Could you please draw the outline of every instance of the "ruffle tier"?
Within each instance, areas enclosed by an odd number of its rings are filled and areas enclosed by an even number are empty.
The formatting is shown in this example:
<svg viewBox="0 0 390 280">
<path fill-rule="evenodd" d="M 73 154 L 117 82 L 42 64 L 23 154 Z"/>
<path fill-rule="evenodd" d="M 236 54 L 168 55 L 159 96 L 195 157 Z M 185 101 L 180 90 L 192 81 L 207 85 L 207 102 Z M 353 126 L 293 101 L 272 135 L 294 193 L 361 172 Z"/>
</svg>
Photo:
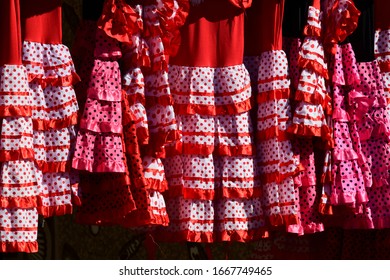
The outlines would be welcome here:
<svg viewBox="0 0 390 280">
<path fill-rule="evenodd" d="M 91 172 L 125 172 L 126 168 L 123 146 L 123 140 L 121 135 L 109 133 L 98 133 L 80 130 L 78 133 L 74 155 L 72 162 L 72 168 L 79 170 L 85 170 Z"/>
<path fill-rule="evenodd" d="M 238 198 L 242 199 L 256 197 L 260 197 L 262 193 L 254 157 L 250 156 L 236 156 L 190 155 L 185 154 L 172 157 L 164 161 L 166 174 L 169 186 L 169 196 L 175 197 L 180 196 L 186 199 L 211 200 L 217 200 L 221 198 L 229 198 L 233 199 Z"/>
<path fill-rule="evenodd" d="M 30 253 L 34 253 L 38 252 L 38 244 L 37 240 L 38 230 L 38 211 L 34 208 L 25 209 L 13 208 L 0 208 L 0 216 L 2 217 L 2 221 L 0 231 L 0 252 L 7 253 L 14 253 L 19 252 Z"/>
<path fill-rule="evenodd" d="M 254 154 L 253 141 L 253 132 L 251 118 L 248 111 L 237 115 L 223 115 L 211 116 L 195 114 L 193 115 L 179 115 L 176 117 L 178 124 L 178 130 L 182 138 L 176 146 L 176 150 L 174 154 L 182 153 L 190 155 L 208 155 L 213 154 L 223 156 L 231 156 L 250 155 Z"/>
<path fill-rule="evenodd" d="M 240 65 L 217 68 L 203 67 L 198 67 L 176 66 L 169 66 L 169 82 L 175 106 L 175 112 L 180 115 L 190 115 L 194 114 L 205 115 L 216 115 L 237 114 L 248 111 L 251 107 L 251 84 L 249 74 L 244 65 Z"/>
<path fill-rule="evenodd" d="M 260 198 L 246 199 L 220 199 L 215 202 L 208 200 L 196 200 L 179 198 L 171 198 L 167 199 L 167 209 L 170 219 L 170 224 L 168 228 L 159 234 L 160 238 L 164 241 L 179 242 L 187 241 L 188 242 L 197 242 L 208 243 L 225 241 L 228 242 L 246 242 L 259 239 L 268 236 L 265 226 L 265 219 L 261 205 Z"/>
<path fill-rule="evenodd" d="M 0 188 L 0 208 L 14 209 L 25 209 L 37 207 L 37 199 L 41 192 L 36 173 L 34 162 L 31 160 L 15 160 L 2 163 L 1 167 Z"/>
<path fill-rule="evenodd" d="M 74 206 L 80 206 L 78 193 L 79 177 L 74 171 L 68 172 L 46 173 L 42 173 L 38 171 L 37 173 L 38 181 L 41 190 L 38 203 L 38 213 L 44 217 L 49 217 L 65 215 L 73 213 Z"/>
<path fill-rule="evenodd" d="M 45 44 L 34 42 L 25 41 L 23 44 L 23 58 L 22 56 L 23 63 L 27 70 L 29 83 L 35 81 L 43 88 L 49 85 L 57 87 L 69 87 L 80 81 L 78 76 L 75 71 L 74 65 L 69 51 L 67 47 L 61 44 Z"/>
</svg>

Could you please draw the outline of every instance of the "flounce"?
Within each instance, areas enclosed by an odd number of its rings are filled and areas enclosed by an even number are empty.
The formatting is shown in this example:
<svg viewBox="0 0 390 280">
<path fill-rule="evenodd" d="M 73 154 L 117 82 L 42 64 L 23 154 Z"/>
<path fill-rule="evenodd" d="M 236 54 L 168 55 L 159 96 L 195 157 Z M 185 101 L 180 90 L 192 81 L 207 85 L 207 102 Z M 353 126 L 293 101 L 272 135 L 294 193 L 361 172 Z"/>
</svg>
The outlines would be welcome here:
<svg viewBox="0 0 390 280">
<path fill-rule="evenodd" d="M 37 203 L 37 195 L 25 197 L 18 197 L 14 195 L 12 197 L 8 196 L 5 196 L 1 195 L 0 198 L 0 208 L 19 208 L 23 209 L 36 208 L 38 204 Z M 4 194 L 4 191 L 2 186 L 0 183 L 0 192 Z"/>
<path fill-rule="evenodd" d="M 337 50 L 333 47 L 339 43 L 344 41 L 348 36 L 354 32 L 358 25 L 358 20 L 361 13 L 354 4 L 352 0 L 345 0 L 339 1 L 329 2 L 331 6 L 327 7 L 325 18 L 325 24 L 326 28 L 324 36 L 324 45 L 326 49 L 330 52 L 334 53 Z"/>
<path fill-rule="evenodd" d="M 323 60 L 321 61 L 319 54 L 313 55 L 313 57 L 310 57 L 310 52 L 308 51 L 302 50 L 302 53 L 304 53 L 306 57 L 302 56 L 299 56 L 298 61 L 298 66 L 302 69 L 309 69 L 315 73 L 325 78 L 325 79 L 329 79 L 329 77 L 327 67 L 324 61 Z"/>
<path fill-rule="evenodd" d="M 295 214 L 283 215 L 279 214 L 269 216 L 269 218 L 270 224 L 275 227 L 281 226 L 285 224 L 286 228 L 290 227 L 293 225 L 299 225 L 299 220 L 298 215 Z M 293 232 L 298 232 L 295 230 L 293 230 Z"/>
<path fill-rule="evenodd" d="M 338 193 L 332 193 L 330 197 L 330 202 L 331 200 L 332 205 L 350 205 L 351 207 L 355 207 L 355 205 L 360 205 L 368 202 L 368 195 L 364 192 L 365 193 L 356 192 L 355 194 L 351 193 L 342 193 L 336 194 Z"/>
<path fill-rule="evenodd" d="M 41 131 L 46 131 L 52 129 L 59 129 L 68 127 L 76 125 L 78 120 L 79 114 L 77 110 L 70 115 L 60 119 L 52 119 L 48 120 L 40 119 L 33 119 L 33 126 L 34 130 Z M 77 102 L 72 102 L 74 106 L 74 108 L 78 108 L 77 106 Z"/>
<path fill-rule="evenodd" d="M 325 86 L 324 80 L 320 77 L 314 75 L 314 80 L 308 80 L 313 77 L 309 73 L 305 71 L 305 73 L 302 73 L 301 80 L 298 85 L 298 88 L 295 94 L 295 100 L 304 102 L 309 103 L 315 105 L 321 105 L 324 112 L 328 115 L 332 114 L 331 97 L 327 93 Z"/>
<path fill-rule="evenodd" d="M 145 156 L 142 161 L 143 169 L 143 175 L 147 184 L 143 187 L 146 189 L 153 191 L 157 191 L 161 193 L 167 190 L 168 186 L 165 176 L 164 167 L 161 161 L 161 159 L 148 156 Z"/>
<path fill-rule="evenodd" d="M 358 155 L 357 154 L 352 148 L 348 149 L 339 148 L 335 147 L 333 151 L 333 156 L 334 160 L 339 161 L 347 161 L 356 160 L 358 159 Z"/>
<path fill-rule="evenodd" d="M 251 107 L 251 84 L 249 74 L 244 65 L 231 66 L 219 68 L 198 67 L 176 66 L 172 65 L 169 69 L 169 82 L 177 114 L 198 114 L 205 115 L 234 114 L 249 111 Z"/>
<path fill-rule="evenodd" d="M 2 203 L 5 204 L 7 203 L 5 199 L 9 199 L 9 204 L 14 205 L 19 204 L 21 207 L 23 203 L 27 208 L 33 208 L 28 204 L 36 205 L 36 198 L 40 192 L 38 182 L 36 177 L 35 170 L 34 162 L 29 160 L 19 160 L 17 161 L 12 161 L 4 162 L 1 166 L 0 194 L 2 198 Z"/>
<path fill-rule="evenodd" d="M 0 244 L 0 252 L 9 253 L 37 253 L 38 251 L 38 242 L 36 241 L 29 242 L 17 241 L 9 242 L 5 241 L 1 241 Z"/>
<path fill-rule="evenodd" d="M 35 160 L 35 162 L 38 168 L 44 173 L 52 173 L 63 172 L 67 172 L 70 170 L 71 166 L 72 163 L 70 161 L 52 162 L 47 162 L 44 160 Z"/>
<path fill-rule="evenodd" d="M 159 232 L 158 235 L 157 239 L 161 241 L 162 242 L 184 242 L 205 243 L 213 243 L 215 240 L 214 233 L 212 232 L 201 232 L 193 231 L 188 229 L 186 230 L 174 231 L 166 230 L 168 231 Z M 172 221 L 171 219 L 171 224 L 173 223 L 177 223 L 177 221 Z"/>
<path fill-rule="evenodd" d="M 122 125 L 122 106 L 120 101 L 104 101 L 93 99 L 87 98 L 84 110 L 83 115 L 80 121 L 80 128 L 84 130 L 99 133 L 112 133 L 121 134 L 123 130 Z"/>
<path fill-rule="evenodd" d="M 218 232 L 218 235 L 215 241 L 224 242 L 240 242 L 245 243 L 269 237 L 269 233 L 267 229 L 263 228 L 259 228 L 261 229 L 247 230 L 233 230 L 235 231 L 224 230 L 220 232 Z"/>
<path fill-rule="evenodd" d="M 114 134 L 99 134 L 88 131 L 79 131 L 78 133 L 75 151 L 72 161 L 72 168 L 79 170 L 83 170 L 91 172 L 125 172 L 126 166 L 125 158 L 124 154 L 122 136 Z"/>
<path fill-rule="evenodd" d="M 188 0 L 157 0 L 156 3 L 157 12 L 160 17 L 161 36 L 164 46 L 165 53 L 170 56 L 174 56 L 177 52 L 179 48 L 181 39 L 179 31 L 180 27 L 184 25 L 188 15 L 189 11 L 190 5 Z"/>
<path fill-rule="evenodd" d="M 22 160 L 33 159 L 34 157 L 34 150 L 30 148 L 20 148 L 17 150 L 0 150 L 0 162 L 15 161 Z"/>
<path fill-rule="evenodd" d="M 180 144 L 175 146 L 181 149 L 176 152 L 193 155 L 208 155 L 214 153 L 215 155 L 226 156 L 252 155 L 254 153 L 253 140 L 253 130 L 251 126 L 251 117 L 247 111 L 241 114 L 212 116 L 190 115 L 181 115 L 177 116 L 178 126 L 178 130 L 180 138 Z"/>
<path fill-rule="evenodd" d="M 115 39 L 120 42 L 128 44 L 132 44 L 131 35 L 143 29 L 142 20 L 137 12 L 129 5 L 123 0 L 106 0 L 104 4 L 103 11 L 101 16 L 98 21 L 97 25 L 100 29 L 104 30 L 107 35 Z"/>
<path fill-rule="evenodd" d="M 38 213 L 44 217 L 49 217 L 58 216 L 69 215 L 73 213 L 73 205 L 71 204 L 66 204 L 62 205 L 46 206 L 41 206 L 37 207 Z"/>
<path fill-rule="evenodd" d="M 122 97 L 121 82 L 121 75 L 119 65 L 117 61 L 112 61 L 100 60 L 95 57 L 94 65 L 91 71 L 90 76 L 89 83 L 89 87 L 87 91 L 87 97 L 93 99 L 102 101 L 113 102 L 117 102 L 121 101 Z M 98 38 L 98 42 L 107 40 L 104 38 Z M 111 50 L 108 46 L 106 50 Z"/>
<path fill-rule="evenodd" d="M 122 79 L 122 87 L 123 89 L 126 93 L 126 97 L 128 101 L 130 106 L 134 104 L 139 103 L 143 105 L 145 105 L 145 95 L 144 90 L 145 86 L 144 77 L 141 69 L 139 68 L 133 68 L 128 70 L 127 70 Z"/>
<path fill-rule="evenodd" d="M 334 144 L 331 133 L 331 129 L 326 125 L 315 126 L 306 124 L 304 122 L 302 123 L 294 123 L 288 128 L 287 132 L 288 132 L 295 135 L 307 137 L 320 137 L 327 142 L 325 147 L 332 148 Z"/>
<path fill-rule="evenodd" d="M 69 51 L 67 47 L 61 44 L 45 44 L 25 41 L 23 44 L 23 63 L 27 70 L 29 82 L 37 82 L 43 89 L 50 85 L 57 87 L 69 87 L 80 81 L 79 77 L 76 73 L 74 65 Z"/>
<path fill-rule="evenodd" d="M 287 68 L 284 66 L 288 64 L 287 56 L 283 50 L 276 50 L 272 51 L 268 51 L 261 54 L 260 59 L 257 81 L 258 81 L 258 95 L 269 94 L 269 92 L 285 92 L 285 90 L 290 88 L 290 80 L 288 79 L 288 75 Z"/>
<path fill-rule="evenodd" d="M 191 115 L 195 114 L 206 115 L 222 115 L 222 114 L 226 115 L 239 114 L 244 112 L 248 112 L 252 107 L 252 102 L 250 98 L 242 102 L 230 105 L 204 105 L 182 104 L 174 104 L 175 112 L 180 115 Z"/>
<path fill-rule="evenodd" d="M 133 151 L 132 144 L 128 147 L 128 140 L 136 138 L 139 145 L 147 145 L 149 142 L 149 135 L 148 122 L 146 110 L 144 106 L 140 103 L 134 104 L 130 106 L 126 96 L 122 100 L 123 127 L 125 139 L 126 151 L 128 154 L 128 149 Z M 135 129 L 135 131 L 132 130 Z"/>
<path fill-rule="evenodd" d="M 145 19 L 144 17 L 145 28 L 144 33 L 147 38 L 157 38 L 164 46 L 163 51 L 166 55 L 171 56 L 176 54 L 179 48 L 181 38 L 180 35 L 179 28 L 185 23 L 189 10 L 189 2 L 185 0 L 158 0 L 145 6 Z"/>
</svg>

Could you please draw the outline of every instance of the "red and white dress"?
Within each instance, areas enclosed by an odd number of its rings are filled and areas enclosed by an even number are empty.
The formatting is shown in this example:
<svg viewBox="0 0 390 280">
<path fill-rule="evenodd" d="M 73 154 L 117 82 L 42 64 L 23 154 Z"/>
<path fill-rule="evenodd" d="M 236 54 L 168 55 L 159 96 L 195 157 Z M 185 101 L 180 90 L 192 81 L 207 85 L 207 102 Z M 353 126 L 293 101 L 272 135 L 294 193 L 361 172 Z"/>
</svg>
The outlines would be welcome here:
<svg viewBox="0 0 390 280">
<path fill-rule="evenodd" d="M 257 73 L 253 74 L 258 90 L 256 98 L 257 108 L 256 131 L 256 158 L 263 190 L 265 213 L 271 225 L 276 226 L 284 225 L 289 232 L 302 233 L 302 229 L 299 223 L 299 201 L 296 195 L 293 176 L 298 174 L 300 170 L 298 155 L 294 153 L 292 143 L 286 129 L 290 126 L 292 115 L 290 100 L 290 81 L 288 73 L 288 63 L 286 55 L 282 48 L 282 25 L 284 6 L 284 1 L 269 0 L 253 1 L 252 7 L 248 11 L 248 22 L 246 37 L 246 61 L 252 61 L 257 64 Z"/>
<path fill-rule="evenodd" d="M 22 37 L 23 41 L 23 63 L 27 69 L 30 91 L 32 99 L 32 118 L 34 157 L 36 168 L 36 176 L 40 189 L 39 213 L 46 217 L 68 214 L 72 213 L 73 203 L 78 203 L 78 176 L 71 169 L 71 158 L 73 154 L 76 134 L 75 130 L 78 114 L 78 106 L 73 86 L 80 79 L 76 73 L 70 53 L 67 47 L 62 44 L 62 16 L 61 1 L 54 1 L 40 0 L 33 3 L 26 0 L 21 0 Z"/>
<path fill-rule="evenodd" d="M 2 120 L 0 156 L 2 160 L 0 185 L 1 193 L 1 251 L 10 252 L 36 252 L 38 249 L 36 240 L 37 235 L 38 213 L 46 217 L 72 213 L 74 203 L 78 203 L 77 176 L 70 171 L 70 160 L 75 137 L 74 126 L 77 122 L 78 107 L 72 85 L 78 81 L 68 49 L 62 45 L 61 18 L 61 2 L 42 0 L 34 2 L 21 0 L 22 1 L 6 1 L 2 25 L 3 31 L 9 38 L 2 44 L 1 89 L 2 95 L 1 114 Z"/>
<path fill-rule="evenodd" d="M 173 241 L 205 242 L 232 241 L 244 242 L 262 238 L 265 233 L 265 222 L 261 202 L 261 187 L 255 162 L 254 135 L 250 113 L 251 105 L 251 86 L 249 74 L 243 64 L 244 26 L 245 8 L 250 6 L 250 1 L 207 0 L 197 5 L 191 6 L 188 19 L 181 31 L 181 44 L 177 55 L 171 58 L 169 68 L 169 82 L 174 101 L 176 117 L 182 138 L 171 147 L 170 156 L 163 161 L 169 185 L 169 195 L 167 199 L 167 209 L 171 223 L 164 234 L 164 240 Z"/>
<path fill-rule="evenodd" d="M 37 212 L 39 188 L 35 174 L 33 140 L 31 95 L 28 83 L 28 77 L 26 69 L 22 64 L 22 50 L 20 12 L 20 4 L 18 0 L 11 0 L 2 2 L 3 12 L 1 18 L 1 30 L 5 37 L 0 43 L 0 90 L 1 94 L 0 109 L 1 123 L 2 127 L 0 152 L 1 156 L 0 203 L 0 252 L 36 252 L 38 248 L 37 238 L 38 216 Z"/>
</svg>

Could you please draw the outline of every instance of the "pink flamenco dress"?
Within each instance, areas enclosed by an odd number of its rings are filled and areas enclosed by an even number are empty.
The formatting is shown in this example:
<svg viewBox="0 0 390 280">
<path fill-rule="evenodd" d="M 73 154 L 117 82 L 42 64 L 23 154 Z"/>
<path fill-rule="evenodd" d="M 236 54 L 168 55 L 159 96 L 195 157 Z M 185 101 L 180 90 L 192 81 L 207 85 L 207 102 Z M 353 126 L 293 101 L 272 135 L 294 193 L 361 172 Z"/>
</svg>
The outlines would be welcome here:
<svg viewBox="0 0 390 280">
<path fill-rule="evenodd" d="M 379 112 L 373 116 L 378 118 L 380 122 L 385 125 L 381 131 L 382 134 L 378 134 L 375 136 L 382 136 L 380 140 L 372 144 L 368 149 L 372 152 L 377 151 L 378 158 L 373 162 L 372 169 L 377 169 L 381 172 L 382 184 L 377 184 L 367 191 L 369 198 L 368 206 L 370 207 L 374 226 L 377 229 L 390 228 L 390 179 L 388 176 L 390 168 L 389 163 L 389 146 L 390 98 L 390 20 L 388 14 L 390 7 L 390 2 L 382 0 L 374 0 L 374 26 L 375 30 L 374 47 L 374 51 L 375 59 L 379 67 L 376 77 L 379 84 L 381 78 L 383 90 L 382 95 L 385 101 L 381 105 L 383 112 Z M 373 176 L 377 173 L 373 171 Z"/>
<path fill-rule="evenodd" d="M 35 174 L 32 117 L 32 98 L 28 82 L 28 74 L 22 63 L 22 42 L 20 16 L 20 2 L 16 0 L 2 1 L 2 12 L 0 28 L 4 37 L 0 44 L 0 90 L 1 94 L 0 103 L 1 128 L 0 143 L 1 172 L 0 183 L 0 252 L 21 252 L 32 253 L 38 251 L 37 235 L 38 227 L 38 210 L 39 188 L 37 178 Z"/>
<path fill-rule="evenodd" d="M 383 228 L 387 214 L 386 199 L 388 191 L 389 149 L 389 122 L 386 97 L 383 87 L 383 82 L 378 62 L 367 48 L 371 44 L 361 45 L 361 38 L 369 33 L 364 28 L 370 28 L 373 23 L 369 13 L 373 5 L 359 1 L 355 1 L 356 7 L 349 1 L 339 1 L 333 5 L 339 4 L 340 9 L 328 9 L 331 31 L 336 31 L 334 36 L 326 36 L 329 48 L 334 57 L 334 64 L 333 83 L 335 106 L 339 114 L 334 114 L 335 124 L 339 124 L 335 134 L 336 146 L 340 150 L 336 155 L 336 148 L 334 161 L 338 168 L 333 174 L 333 191 L 330 201 L 333 206 L 334 217 L 332 223 L 347 229 L 364 229 Z M 335 42 L 344 40 L 347 36 L 351 43 L 336 45 Z M 360 7 L 364 10 L 362 15 L 365 19 L 357 20 L 360 12 L 356 9 Z M 336 10 L 336 15 L 331 15 Z"/>
<path fill-rule="evenodd" d="M 333 225 L 341 223 L 334 216 L 334 206 L 340 205 L 349 207 L 354 211 L 356 204 L 360 205 L 367 200 L 364 188 L 365 183 L 362 179 L 363 173 L 362 168 L 368 171 L 363 155 L 359 150 L 356 128 L 348 113 L 348 92 L 352 90 L 353 85 L 358 81 L 356 65 L 356 62 L 353 56 L 349 56 L 343 60 L 343 55 L 352 47 L 348 44 L 338 45 L 346 39 L 356 28 L 360 12 L 350 0 L 336 1 L 328 1 L 324 7 L 324 15 L 325 29 L 323 33 L 323 42 L 324 48 L 330 59 L 329 77 L 332 91 L 332 104 L 333 110 L 331 118 L 331 123 L 333 132 L 334 146 L 326 155 L 326 160 L 323 172 L 322 180 L 323 188 L 320 208 L 320 212 L 325 215 L 330 217 Z M 365 181 L 371 181 L 368 177 Z M 370 175 L 366 172 L 366 177 Z M 347 188 L 344 187 L 348 184 Z"/>
<path fill-rule="evenodd" d="M 257 86 L 257 94 L 255 100 L 257 104 L 256 125 L 257 130 L 256 137 L 256 165 L 262 186 L 265 214 L 270 225 L 274 228 L 284 226 L 287 231 L 299 234 L 303 233 L 300 223 L 299 203 L 293 178 L 302 170 L 299 160 L 299 156 L 294 152 L 291 137 L 287 132 L 292 119 L 292 114 L 290 102 L 290 81 L 288 73 L 288 63 L 286 54 L 282 49 L 282 26 L 284 7 L 284 1 L 253 1 L 251 8 L 247 11 L 246 46 L 245 51 L 246 61 L 248 69 L 253 68 L 256 72 L 252 73 L 253 84 Z"/>
<path fill-rule="evenodd" d="M 77 68 L 83 80 L 76 88 L 77 98 L 84 107 L 82 116 L 79 121 L 79 128 L 76 141 L 76 147 L 72 163 L 72 167 L 80 172 L 80 193 L 81 205 L 76 214 L 76 222 L 91 225 L 120 225 L 126 216 L 136 208 L 131 189 L 132 181 L 129 173 L 123 131 L 125 122 L 123 106 L 123 98 L 121 82 L 121 72 L 119 66 L 119 60 L 122 56 L 120 42 L 116 39 L 111 37 L 103 30 L 98 28 L 97 20 L 85 20 L 80 27 L 73 50 Z M 142 166 L 138 165 L 134 168 L 141 173 Z M 131 152 L 138 152 L 135 147 Z M 131 17 L 129 24 L 133 22 Z"/>
<path fill-rule="evenodd" d="M 329 116 L 332 110 L 329 96 L 325 84 L 328 77 L 328 70 L 321 38 L 322 22 L 322 14 L 320 8 L 320 1 L 314 0 L 308 8 L 307 24 L 304 29 L 305 38 L 299 48 L 297 59 L 292 60 L 298 68 L 299 74 L 297 78 L 293 75 L 295 72 L 291 71 L 293 79 L 293 85 L 297 85 L 294 96 L 294 110 L 292 122 L 286 131 L 296 136 L 295 142 L 298 148 L 300 156 L 300 162 L 304 169 L 295 180 L 300 204 L 300 222 L 304 233 L 313 233 L 323 231 L 324 227 L 320 219 L 319 206 L 318 204 L 321 193 L 317 188 L 316 172 L 315 167 L 315 156 L 314 143 L 319 142 L 324 149 L 323 153 L 330 149 L 333 145 L 331 131 L 328 123 Z"/>
<path fill-rule="evenodd" d="M 161 239 L 165 241 L 186 242 L 247 242 L 261 238 L 267 235 L 261 200 L 262 193 L 255 160 L 254 134 L 250 112 L 251 106 L 251 86 L 249 74 L 243 63 L 244 39 L 243 35 L 244 27 L 245 8 L 250 7 L 251 1 L 205 0 L 207 1 L 193 1 L 186 24 L 181 28 L 181 42 L 177 55 L 171 58 L 169 66 L 169 82 L 174 101 L 175 112 L 179 130 L 181 134 L 181 140 L 167 146 L 168 157 L 163 161 L 168 182 L 167 209 L 171 224 L 161 234 Z"/>
</svg>

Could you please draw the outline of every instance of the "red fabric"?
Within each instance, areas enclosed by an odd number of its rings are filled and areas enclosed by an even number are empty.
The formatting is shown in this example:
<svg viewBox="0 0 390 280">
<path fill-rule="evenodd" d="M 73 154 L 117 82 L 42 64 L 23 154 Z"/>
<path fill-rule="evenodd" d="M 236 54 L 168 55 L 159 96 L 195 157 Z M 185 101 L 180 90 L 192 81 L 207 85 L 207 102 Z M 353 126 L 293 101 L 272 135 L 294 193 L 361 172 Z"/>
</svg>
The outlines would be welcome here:
<svg viewBox="0 0 390 280">
<path fill-rule="evenodd" d="M 209 115 L 213 116 L 216 115 L 237 114 L 249 111 L 252 106 L 251 101 L 252 100 L 248 99 L 240 103 L 236 103 L 227 105 L 203 105 L 197 104 L 199 105 L 185 104 L 176 104 L 174 105 L 176 113 L 182 115 L 191 115 L 196 113 L 203 115 Z"/>
<path fill-rule="evenodd" d="M 390 27 L 390 19 L 389 15 L 390 7 L 390 1 L 386 0 L 374 0 L 374 10 L 375 16 L 374 14 L 375 28 L 378 29 L 389 29 Z"/>
<path fill-rule="evenodd" d="M 0 150 L 0 162 L 10 161 L 14 161 L 24 159 L 30 159 L 34 158 L 34 150 L 29 148 L 20 148 L 17 150 Z"/>
<path fill-rule="evenodd" d="M 289 214 L 291 215 L 273 215 L 269 217 L 271 225 L 274 226 L 279 226 L 283 225 L 283 224 L 287 226 L 292 225 L 299 224 L 299 218 L 296 216 L 298 215 Z"/>
<path fill-rule="evenodd" d="M 62 44 L 62 17 L 61 0 L 36 0 L 32 1 L 28 0 L 20 0 L 21 4 L 22 32 L 23 40 L 27 41 L 51 44 Z"/>
<path fill-rule="evenodd" d="M 0 252 L 13 253 L 19 252 L 30 253 L 34 253 L 38 252 L 38 242 L 19 242 L 16 241 L 12 242 L 0 242 Z"/>
<path fill-rule="evenodd" d="M 358 20 L 360 15 L 360 11 L 355 7 L 353 1 L 348 1 L 341 10 L 339 1 L 335 1 L 332 7 L 328 11 L 325 22 L 326 29 L 323 41 L 325 50 L 333 53 L 337 50 L 334 47 L 336 43 L 342 42 L 351 34 L 353 33 L 356 28 L 358 24 Z"/>
<path fill-rule="evenodd" d="M 131 43 L 131 35 L 135 33 L 142 29 L 142 25 L 138 20 L 138 14 L 123 0 L 106 0 L 104 6 L 102 14 L 97 24 L 99 28 L 103 29 L 108 36 L 114 38 L 120 42 L 127 43 Z"/>
<path fill-rule="evenodd" d="M 32 74 L 30 73 L 28 74 L 28 78 L 29 82 L 36 81 L 40 84 L 43 89 L 47 87 L 48 85 L 57 86 L 62 86 L 66 87 L 71 86 L 77 83 L 81 80 L 77 73 L 73 72 L 70 75 L 61 77 L 43 77 L 43 75 Z M 51 69 L 56 68 L 61 68 L 65 66 L 65 64 L 54 67 L 48 67 L 42 66 L 45 70 L 49 68 Z M 22 61 L 25 65 L 29 63 L 28 61 Z M 72 64 L 71 60 L 67 65 Z"/>
<path fill-rule="evenodd" d="M 43 173 L 50 173 L 65 172 L 69 171 L 71 167 L 71 163 L 70 161 L 56 162 L 36 161 L 35 162 L 36 164 Z"/>
<path fill-rule="evenodd" d="M 66 118 L 60 119 L 43 120 L 39 119 L 33 119 L 33 126 L 34 130 L 45 131 L 49 130 L 50 129 L 59 129 L 71 126 L 77 124 L 78 117 L 78 113 L 74 113 Z"/>
<path fill-rule="evenodd" d="M 217 239 L 217 241 L 236 242 L 247 242 L 264 238 L 268 238 L 270 236 L 269 235 L 268 231 L 264 230 L 264 228 L 259 228 L 261 229 L 251 230 L 241 230 L 229 231 L 225 230 L 220 233 L 220 240 Z"/>
<path fill-rule="evenodd" d="M 252 2 L 252 0 L 229 0 L 229 2 L 238 7 L 241 8 L 246 9 L 244 8 L 249 8 L 251 6 Z"/>
<path fill-rule="evenodd" d="M 20 13 L 19 0 L 5 0 L 1 2 L 1 6 L 2 12 L 0 18 L 0 30 L 2 35 L 2 39 L 0 42 L 0 66 L 5 64 L 22 65 L 22 58 L 21 54 L 22 50 L 21 36 L 20 21 Z M 33 1 L 29 1 L 33 3 Z"/>
<path fill-rule="evenodd" d="M 3 208 L 22 208 L 26 209 L 29 208 L 33 208 L 37 206 L 37 198 L 35 197 L 0 197 L 0 207 Z"/>
<path fill-rule="evenodd" d="M 248 34 L 245 38 L 245 56 L 257 56 L 266 51 L 277 50 L 282 50 L 282 21 L 284 10 L 284 0 L 258 0 L 252 2 L 252 7 L 248 9 L 246 13 L 248 13 L 245 33 Z"/>
<path fill-rule="evenodd" d="M 177 55 L 171 58 L 170 64 L 187 66 L 200 67 L 205 66 L 214 68 L 242 64 L 243 58 L 243 44 L 244 36 L 242 29 L 244 22 L 244 11 L 236 8 L 235 6 L 226 4 L 226 0 L 214 0 L 202 2 L 202 4 L 191 8 L 191 12 L 186 23 L 181 29 L 181 44 L 179 49 Z"/>
<path fill-rule="evenodd" d="M 73 210 L 73 206 L 69 204 L 65 205 L 51 206 L 41 206 L 37 208 L 39 214 L 44 216 L 45 217 L 61 216 L 64 215 L 72 214 Z"/>
</svg>

